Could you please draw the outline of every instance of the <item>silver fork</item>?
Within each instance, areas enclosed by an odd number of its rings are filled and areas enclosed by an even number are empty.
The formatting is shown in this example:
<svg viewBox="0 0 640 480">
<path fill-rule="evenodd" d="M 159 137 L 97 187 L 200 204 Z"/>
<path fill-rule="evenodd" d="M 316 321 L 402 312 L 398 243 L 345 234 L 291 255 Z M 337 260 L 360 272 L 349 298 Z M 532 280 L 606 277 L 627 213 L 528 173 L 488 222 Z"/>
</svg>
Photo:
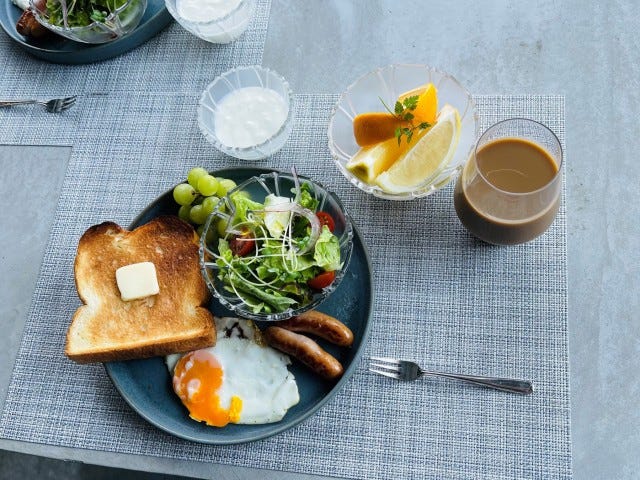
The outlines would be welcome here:
<svg viewBox="0 0 640 480">
<path fill-rule="evenodd" d="M 36 104 L 43 105 L 48 112 L 58 113 L 72 107 L 76 101 L 77 96 L 71 96 L 69 97 L 54 99 L 48 101 L 30 100 L 14 100 L 0 101 L 0 107 L 10 107 L 20 105 Z"/>
<path fill-rule="evenodd" d="M 533 386 L 531 382 L 523 380 L 466 375 L 429 371 L 421 369 L 419 365 L 411 361 L 401 360 L 385 357 L 371 357 L 370 371 L 377 374 L 404 381 L 412 381 L 424 376 L 431 376 L 447 378 L 459 380 L 481 386 L 495 389 L 503 391 L 527 395 L 533 393 Z"/>
</svg>

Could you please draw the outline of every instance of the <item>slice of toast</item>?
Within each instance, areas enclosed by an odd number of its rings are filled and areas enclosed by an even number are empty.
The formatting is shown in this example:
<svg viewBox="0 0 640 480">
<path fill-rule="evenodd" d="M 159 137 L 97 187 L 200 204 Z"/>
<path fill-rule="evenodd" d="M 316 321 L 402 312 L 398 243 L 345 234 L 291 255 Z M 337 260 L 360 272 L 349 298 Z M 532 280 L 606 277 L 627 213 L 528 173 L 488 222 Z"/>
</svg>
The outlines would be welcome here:
<svg viewBox="0 0 640 480">
<path fill-rule="evenodd" d="M 75 281 L 79 297 L 84 304 L 75 313 L 67 333 L 65 353 L 71 360 L 81 363 L 117 361 L 158 356 L 204 348 L 215 344 L 216 333 L 213 315 L 203 306 L 210 297 L 200 271 L 198 253 L 198 236 L 191 226 L 174 216 L 161 216 L 132 231 L 128 231 L 109 221 L 89 228 L 80 239 L 75 262 Z M 155 265 L 160 293 L 149 297 L 125 302 L 121 297 L 114 272 L 120 267 L 149 260 Z"/>
</svg>

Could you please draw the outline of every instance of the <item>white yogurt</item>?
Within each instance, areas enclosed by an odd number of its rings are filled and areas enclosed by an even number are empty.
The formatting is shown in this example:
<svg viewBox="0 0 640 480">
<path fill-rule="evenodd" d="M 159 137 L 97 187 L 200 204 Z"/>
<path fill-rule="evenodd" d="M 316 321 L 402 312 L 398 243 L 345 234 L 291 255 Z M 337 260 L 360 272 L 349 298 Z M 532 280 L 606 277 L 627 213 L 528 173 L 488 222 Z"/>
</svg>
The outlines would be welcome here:
<svg viewBox="0 0 640 480">
<path fill-rule="evenodd" d="M 218 105 L 214 123 L 215 133 L 221 143 L 232 148 L 245 148 L 259 145 L 275 135 L 285 123 L 288 113 L 288 106 L 280 94 L 273 90 L 261 87 L 246 87 L 234 91 L 223 98 Z"/>
<path fill-rule="evenodd" d="M 237 8 L 242 0 L 177 0 L 176 7 L 178 13 L 183 19 L 194 22 L 209 22 L 226 16 Z"/>
</svg>

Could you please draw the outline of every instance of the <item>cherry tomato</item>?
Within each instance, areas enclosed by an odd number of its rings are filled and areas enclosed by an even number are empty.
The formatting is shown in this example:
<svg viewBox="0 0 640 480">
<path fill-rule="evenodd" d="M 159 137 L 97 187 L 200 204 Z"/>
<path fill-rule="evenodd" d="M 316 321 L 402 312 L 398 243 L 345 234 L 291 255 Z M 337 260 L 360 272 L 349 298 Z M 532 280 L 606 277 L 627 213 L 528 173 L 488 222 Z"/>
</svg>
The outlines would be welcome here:
<svg viewBox="0 0 640 480">
<path fill-rule="evenodd" d="M 231 250 L 234 255 L 243 257 L 254 251 L 255 245 L 255 239 L 251 237 L 247 232 L 246 234 L 234 236 L 229 242 L 229 246 Z"/>
<path fill-rule="evenodd" d="M 326 225 L 330 231 L 331 232 L 333 233 L 335 228 L 335 223 L 331 215 L 326 212 L 322 211 L 320 211 L 316 213 L 321 225 L 322 226 Z"/>
<path fill-rule="evenodd" d="M 316 290 L 320 290 L 330 285 L 334 280 L 336 275 L 334 271 L 327 271 L 317 275 L 317 276 L 309 280 L 307 283 L 312 289 Z"/>
</svg>

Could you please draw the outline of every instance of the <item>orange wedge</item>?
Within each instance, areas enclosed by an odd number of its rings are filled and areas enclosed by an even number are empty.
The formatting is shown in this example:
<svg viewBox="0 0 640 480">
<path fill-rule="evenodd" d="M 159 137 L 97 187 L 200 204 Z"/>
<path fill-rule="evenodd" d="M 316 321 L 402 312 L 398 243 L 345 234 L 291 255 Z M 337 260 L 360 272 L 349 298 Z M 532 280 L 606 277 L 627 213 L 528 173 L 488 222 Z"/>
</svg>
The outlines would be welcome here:
<svg viewBox="0 0 640 480">
<path fill-rule="evenodd" d="M 399 127 L 406 127 L 408 123 L 399 119 L 395 116 L 387 112 L 370 112 L 357 115 L 353 121 L 353 126 L 354 136 L 357 144 L 362 147 L 368 147 L 393 138 L 395 137 L 395 130 Z M 425 86 L 422 86 L 402 94 L 397 101 L 402 101 L 410 96 L 419 96 L 416 109 L 411 112 L 414 116 L 413 124 L 416 125 L 425 121 L 433 126 L 436 120 L 438 102 L 436 87 L 431 83 Z"/>
<path fill-rule="evenodd" d="M 436 120 L 438 108 L 437 90 L 433 84 L 429 83 L 424 91 L 420 94 L 416 108 L 413 112 L 416 123 L 427 122 L 433 125 Z"/>
<path fill-rule="evenodd" d="M 355 140 L 359 146 L 364 147 L 373 145 L 395 137 L 395 128 L 402 126 L 403 122 L 396 117 L 387 112 L 371 112 L 357 115 L 353 121 L 353 128 Z"/>
</svg>

